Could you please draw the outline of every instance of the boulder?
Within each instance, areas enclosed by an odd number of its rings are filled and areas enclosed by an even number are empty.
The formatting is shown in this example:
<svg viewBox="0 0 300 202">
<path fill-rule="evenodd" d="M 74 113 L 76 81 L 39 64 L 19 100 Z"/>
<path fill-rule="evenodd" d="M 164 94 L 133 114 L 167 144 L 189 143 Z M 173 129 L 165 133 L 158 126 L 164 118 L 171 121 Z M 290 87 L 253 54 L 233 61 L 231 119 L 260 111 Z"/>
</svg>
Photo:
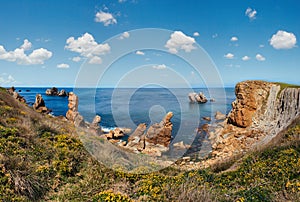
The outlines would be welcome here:
<svg viewBox="0 0 300 202">
<path fill-rule="evenodd" d="M 69 103 L 68 104 L 68 108 L 69 108 L 66 114 L 66 118 L 70 121 L 74 123 L 74 125 L 78 127 L 78 126 L 81 127 L 85 126 L 85 123 L 83 118 L 78 111 L 78 105 L 79 103 L 78 96 L 72 92 L 70 92 L 69 95 L 68 99 Z"/>
<path fill-rule="evenodd" d="M 124 132 L 119 128 L 115 128 L 114 130 L 109 130 L 111 131 L 107 134 L 106 135 L 107 138 L 110 139 L 119 139 L 125 136 Z"/>
<path fill-rule="evenodd" d="M 101 117 L 98 115 L 96 115 L 93 120 L 93 121 L 90 125 L 90 129 L 95 130 L 93 131 L 100 135 L 102 134 L 102 130 L 99 124 L 100 124 L 101 120 Z"/>
<path fill-rule="evenodd" d="M 46 95 L 51 96 L 55 96 L 59 94 L 57 93 L 59 93 L 57 88 L 53 87 L 51 89 L 47 89 L 46 91 Z"/>
<path fill-rule="evenodd" d="M 127 148 L 132 150 L 141 151 L 145 148 L 145 131 L 147 127 L 146 124 L 142 123 L 143 124 L 139 124 L 135 131 L 129 136 L 128 141 L 126 147 Z"/>
<path fill-rule="evenodd" d="M 182 149 L 188 149 L 192 146 L 186 144 L 185 145 L 183 141 L 179 141 L 181 142 L 174 143 L 173 145 L 175 148 Z"/>
<path fill-rule="evenodd" d="M 189 94 L 188 96 L 191 103 L 197 103 L 195 102 L 200 103 L 206 103 L 208 100 L 205 95 L 201 92 L 199 94 L 195 93 L 189 93 Z"/>
<path fill-rule="evenodd" d="M 150 126 L 145 137 L 145 153 L 154 154 L 161 154 L 161 152 L 168 151 L 171 138 L 172 129 L 173 125 L 171 121 L 170 121 L 173 116 L 173 112 L 168 112 L 164 118 L 160 123 L 156 123 Z"/>
<path fill-rule="evenodd" d="M 211 121 L 211 117 L 202 117 L 203 120 L 207 121 Z"/>
<path fill-rule="evenodd" d="M 39 112 L 44 113 L 49 113 L 52 111 L 46 107 L 45 104 L 44 100 L 41 94 L 37 94 L 35 99 L 35 103 L 33 105 L 33 109 Z"/>
<path fill-rule="evenodd" d="M 23 103 L 27 103 L 26 102 L 25 98 L 18 93 L 17 92 L 13 92 L 12 94 L 13 98 L 14 98 Z"/>
<path fill-rule="evenodd" d="M 58 94 L 58 96 L 63 97 L 69 96 L 68 95 L 68 94 L 63 88 Z"/>
<path fill-rule="evenodd" d="M 217 120 L 221 120 L 226 119 L 226 115 L 218 111 L 217 111 L 215 115 L 215 119 Z"/>
</svg>

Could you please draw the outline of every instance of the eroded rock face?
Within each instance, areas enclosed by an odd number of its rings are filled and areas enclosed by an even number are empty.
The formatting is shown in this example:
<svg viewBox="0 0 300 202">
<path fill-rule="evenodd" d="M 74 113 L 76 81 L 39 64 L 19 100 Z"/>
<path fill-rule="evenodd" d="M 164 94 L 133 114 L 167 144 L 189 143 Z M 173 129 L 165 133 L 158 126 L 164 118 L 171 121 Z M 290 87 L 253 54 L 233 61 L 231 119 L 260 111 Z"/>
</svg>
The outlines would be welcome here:
<svg viewBox="0 0 300 202">
<path fill-rule="evenodd" d="M 173 116 L 173 112 L 168 112 L 164 118 L 160 123 L 156 123 L 149 127 L 149 128 L 145 137 L 145 148 L 144 152 L 147 153 L 156 155 L 160 156 L 161 154 L 159 153 L 166 151 L 168 151 L 171 138 L 172 129 L 173 125 L 171 121 L 170 121 Z"/>
<path fill-rule="evenodd" d="M 96 134 L 100 135 L 102 134 L 102 130 L 99 124 L 100 124 L 101 120 L 101 117 L 98 115 L 96 115 L 93 120 L 93 122 L 89 125 L 90 127 L 90 129 L 95 130 L 93 131 L 97 133 Z"/>
<path fill-rule="evenodd" d="M 57 95 L 61 97 L 65 97 L 69 95 L 68 94 L 63 88 Z"/>
<path fill-rule="evenodd" d="M 228 116 L 228 119 L 221 123 L 214 130 L 210 132 L 209 136 L 212 146 L 212 156 L 215 157 L 207 162 L 209 164 L 217 159 L 225 159 L 233 155 L 245 152 L 257 146 L 263 145 L 269 142 L 281 131 L 290 125 L 294 119 L 300 116 L 300 88 L 289 88 L 281 89 L 279 84 L 260 81 L 247 81 L 236 84 L 236 99 L 232 105 L 232 109 Z"/>
<path fill-rule="evenodd" d="M 197 103 L 195 102 L 200 103 L 206 103 L 208 100 L 205 95 L 201 92 L 199 94 L 195 93 L 189 93 L 189 94 L 188 96 L 191 103 Z"/>
<path fill-rule="evenodd" d="M 47 89 L 46 91 L 46 95 L 53 96 L 59 95 L 57 94 L 59 93 L 57 88 L 53 87 L 51 89 Z"/>
<path fill-rule="evenodd" d="M 83 127 L 85 124 L 83 117 L 79 114 L 78 109 L 79 99 L 78 101 L 78 96 L 76 95 L 72 92 L 69 93 L 68 102 L 69 100 L 68 107 L 69 109 L 66 114 L 66 118 L 69 120 L 74 123 L 74 125 L 78 127 L 79 126 Z"/>
<path fill-rule="evenodd" d="M 33 105 L 33 109 L 39 112 L 44 113 L 48 113 L 52 111 L 46 107 L 45 104 L 44 100 L 41 94 L 37 94 L 35 99 L 35 103 Z"/>
<path fill-rule="evenodd" d="M 126 147 L 127 148 L 131 150 L 138 151 L 140 152 L 141 151 L 145 149 L 145 132 L 147 127 L 146 124 L 142 123 L 143 124 L 139 124 L 135 131 L 129 136 L 128 141 Z"/>
</svg>

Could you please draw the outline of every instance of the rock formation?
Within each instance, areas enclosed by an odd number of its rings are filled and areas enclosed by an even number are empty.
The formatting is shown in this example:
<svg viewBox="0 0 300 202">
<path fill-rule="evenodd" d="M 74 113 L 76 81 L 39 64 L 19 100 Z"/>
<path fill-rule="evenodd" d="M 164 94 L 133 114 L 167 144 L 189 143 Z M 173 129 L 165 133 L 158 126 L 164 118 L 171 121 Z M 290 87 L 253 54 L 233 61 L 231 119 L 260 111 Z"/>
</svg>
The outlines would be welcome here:
<svg viewBox="0 0 300 202">
<path fill-rule="evenodd" d="M 145 132 L 147 127 L 146 124 L 142 123 L 144 124 L 139 124 L 135 131 L 129 136 L 128 141 L 126 147 L 127 148 L 129 149 L 137 152 L 138 151 L 140 152 L 145 149 Z"/>
<path fill-rule="evenodd" d="M 7 89 L 7 91 L 12 97 L 13 95 L 13 98 L 18 100 L 19 101 L 23 103 L 26 103 L 26 101 L 24 97 L 19 94 L 20 93 L 15 92 L 15 89 L 13 85 L 11 88 Z"/>
<path fill-rule="evenodd" d="M 199 94 L 195 93 L 189 93 L 189 94 L 188 96 L 191 103 L 197 103 L 195 102 L 200 103 L 206 103 L 208 100 L 205 95 L 201 92 Z"/>
<path fill-rule="evenodd" d="M 290 125 L 294 119 L 300 116 L 300 88 L 290 87 L 283 88 L 279 84 L 260 81 L 246 81 L 237 84 L 235 89 L 236 99 L 232 104 L 232 109 L 228 116 L 228 118 L 217 127 L 214 132 L 210 132 L 210 138 L 212 145 L 212 156 L 216 158 L 226 158 L 239 153 L 244 152 L 255 147 L 266 144 L 272 140 L 278 133 Z"/>
<path fill-rule="evenodd" d="M 37 94 L 35 99 L 35 103 L 33 105 L 33 109 L 39 112 L 44 113 L 48 113 L 52 111 L 48 109 L 45 105 L 44 99 L 43 99 L 41 94 Z"/>
<path fill-rule="evenodd" d="M 217 111 L 215 115 L 215 119 L 217 120 L 221 120 L 226 119 L 226 115 L 221 113 L 222 112 Z"/>
<path fill-rule="evenodd" d="M 76 95 L 72 92 L 69 93 L 68 102 L 69 100 L 68 108 L 69 108 L 66 114 L 66 118 L 72 122 L 73 122 L 76 127 L 81 126 L 81 127 L 85 126 L 85 123 L 83 117 L 79 114 L 78 109 L 79 100 L 78 102 L 78 96 Z"/>
<path fill-rule="evenodd" d="M 171 121 L 170 121 L 173 116 L 173 112 L 168 112 L 164 118 L 160 123 L 156 123 L 149 127 L 145 137 L 145 150 L 142 152 L 152 155 L 156 156 L 160 156 L 162 151 L 163 152 L 168 151 L 171 138 L 172 129 L 173 125 Z"/>
<path fill-rule="evenodd" d="M 59 96 L 64 97 L 68 96 L 68 94 L 63 88 L 60 92 L 56 87 L 52 87 L 51 89 L 47 89 L 45 93 L 46 93 L 47 96 Z"/>
<path fill-rule="evenodd" d="M 94 131 L 96 134 L 101 135 L 103 133 L 101 128 L 99 124 L 100 124 L 101 120 L 101 117 L 98 115 L 96 115 L 93 120 L 91 124 L 89 125 L 90 129 Z"/>
</svg>

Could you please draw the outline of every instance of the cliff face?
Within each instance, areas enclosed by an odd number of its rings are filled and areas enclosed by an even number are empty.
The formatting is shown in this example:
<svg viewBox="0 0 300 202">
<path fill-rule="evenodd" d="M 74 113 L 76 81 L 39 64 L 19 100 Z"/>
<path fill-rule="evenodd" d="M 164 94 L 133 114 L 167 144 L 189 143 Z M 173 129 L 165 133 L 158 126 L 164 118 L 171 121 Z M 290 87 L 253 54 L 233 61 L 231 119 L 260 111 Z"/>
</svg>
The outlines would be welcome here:
<svg viewBox="0 0 300 202">
<path fill-rule="evenodd" d="M 280 84 L 260 81 L 246 81 L 237 84 L 235 89 L 236 99 L 232 104 L 232 110 L 228 115 L 228 119 L 219 125 L 214 131 L 210 132 L 210 137 L 213 151 L 212 153 L 214 157 L 220 157 L 225 158 L 238 153 L 244 152 L 257 146 L 266 144 L 281 131 L 290 125 L 295 118 L 300 115 L 300 88 L 291 88 L 287 87 L 283 89 Z"/>
</svg>

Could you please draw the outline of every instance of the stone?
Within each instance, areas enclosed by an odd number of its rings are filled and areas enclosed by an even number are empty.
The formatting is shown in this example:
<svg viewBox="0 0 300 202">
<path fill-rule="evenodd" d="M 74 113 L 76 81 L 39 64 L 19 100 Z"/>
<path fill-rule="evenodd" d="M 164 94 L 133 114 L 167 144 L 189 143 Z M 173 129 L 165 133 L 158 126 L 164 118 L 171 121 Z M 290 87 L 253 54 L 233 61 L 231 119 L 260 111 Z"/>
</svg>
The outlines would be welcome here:
<svg viewBox="0 0 300 202">
<path fill-rule="evenodd" d="M 141 151 L 145 149 L 145 132 L 147 127 L 146 124 L 142 123 L 143 124 L 139 124 L 135 131 L 129 136 L 128 141 L 126 147 L 132 150 L 134 150 Z"/>
<path fill-rule="evenodd" d="M 191 103 L 197 103 L 195 102 L 200 103 L 206 103 L 208 100 L 205 95 L 201 92 L 199 94 L 195 93 L 189 93 L 188 96 Z"/>
<path fill-rule="evenodd" d="M 51 96 L 55 96 L 59 94 L 57 93 L 59 93 L 57 88 L 53 87 L 51 89 L 47 89 L 45 93 L 47 94 L 45 95 Z"/>
<path fill-rule="evenodd" d="M 111 131 L 107 134 L 106 135 L 107 138 L 110 139 L 119 139 L 125 136 L 125 135 L 121 129 L 120 128 L 116 128 L 113 130 L 109 130 Z"/>
<path fill-rule="evenodd" d="M 187 149 L 191 148 L 191 146 L 186 144 L 185 145 L 183 141 L 181 141 L 176 143 L 175 143 L 172 145 L 176 148 L 181 149 Z"/>
<path fill-rule="evenodd" d="M 103 133 L 101 128 L 99 124 L 100 124 L 101 120 L 101 117 L 98 115 L 96 115 L 93 120 L 91 124 L 89 125 L 90 129 L 92 129 L 96 134 L 101 135 Z"/>
<path fill-rule="evenodd" d="M 83 118 L 78 111 L 78 105 L 79 103 L 78 96 L 72 92 L 69 93 L 68 102 L 68 108 L 69 108 L 66 114 L 66 118 L 73 123 L 77 127 L 81 127 L 85 126 L 85 123 Z"/>
<path fill-rule="evenodd" d="M 226 115 L 218 111 L 217 111 L 215 115 L 215 119 L 217 120 L 221 120 L 226 119 Z"/>
<path fill-rule="evenodd" d="M 49 113 L 53 110 L 48 109 L 45 104 L 44 100 L 41 94 L 37 94 L 35 99 L 35 103 L 33 105 L 33 109 L 38 112 L 43 113 Z"/>
<path fill-rule="evenodd" d="M 63 88 L 57 95 L 61 97 L 65 97 L 69 95 L 68 94 Z"/>
<path fill-rule="evenodd" d="M 14 99 L 16 99 L 22 103 L 26 103 L 26 102 L 25 98 L 18 93 L 17 92 L 13 92 L 12 95 Z"/>
<path fill-rule="evenodd" d="M 211 118 L 209 117 L 202 117 L 202 119 L 207 121 L 211 121 Z"/>
<path fill-rule="evenodd" d="M 169 150 L 169 145 L 171 140 L 171 136 L 173 124 L 172 125 L 171 118 L 173 117 L 173 113 L 172 112 L 168 112 L 160 123 L 156 123 L 150 126 L 146 134 L 145 139 L 145 147 L 146 151 L 143 152 L 151 151 L 151 153 L 160 153 Z"/>
</svg>

